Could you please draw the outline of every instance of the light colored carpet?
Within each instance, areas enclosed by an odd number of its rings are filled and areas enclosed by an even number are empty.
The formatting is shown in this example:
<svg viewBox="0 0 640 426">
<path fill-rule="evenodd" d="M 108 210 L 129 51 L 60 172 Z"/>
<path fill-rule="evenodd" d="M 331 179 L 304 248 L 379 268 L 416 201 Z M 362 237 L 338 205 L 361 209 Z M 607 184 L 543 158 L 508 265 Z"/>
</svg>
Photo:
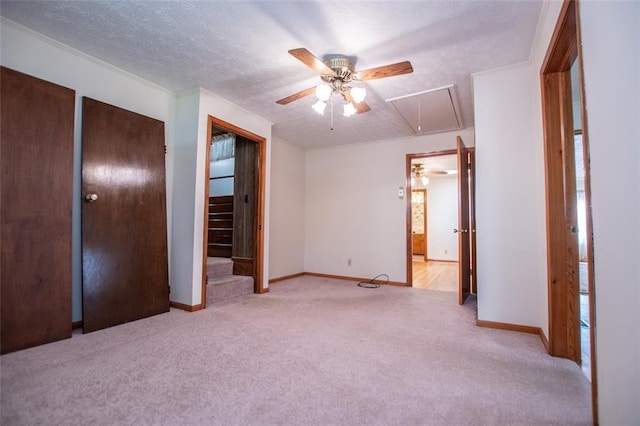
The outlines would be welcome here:
<svg viewBox="0 0 640 426">
<path fill-rule="evenodd" d="M 240 297 L 193 314 L 177 310 L 139 321 L 0 357 L 1 379 L 1 424 L 6 425 L 206 424 L 215 425 L 290 424 L 294 425 L 541 424 L 591 424 L 590 385 L 575 363 L 546 355 L 538 336 L 476 327 L 474 305 L 457 306 L 455 293 L 386 286 L 375 289 L 358 288 L 353 282 L 307 277 L 302 277 L 274 284 L 269 294 Z"/>
</svg>

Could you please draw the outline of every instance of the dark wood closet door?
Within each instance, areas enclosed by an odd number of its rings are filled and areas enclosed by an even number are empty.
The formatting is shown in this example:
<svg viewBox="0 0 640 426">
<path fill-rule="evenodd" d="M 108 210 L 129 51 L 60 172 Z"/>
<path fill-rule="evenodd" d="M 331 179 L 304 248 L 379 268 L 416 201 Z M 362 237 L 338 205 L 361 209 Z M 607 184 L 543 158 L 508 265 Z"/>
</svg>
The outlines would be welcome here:
<svg viewBox="0 0 640 426">
<path fill-rule="evenodd" d="M 167 247 L 164 127 L 163 122 L 88 98 L 83 98 L 82 161 L 82 187 L 84 200 L 82 209 L 83 313 L 84 332 L 89 332 L 169 311 Z"/>
<path fill-rule="evenodd" d="M 1 193 L 0 201 L 1 255 L 0 270 L 1 354 L 71 337 L 71 255 L 72 201 L 72 172 L 75 94 L 73 90 L 2 67 L 0 71 L 1 135 L 0 139 Z"/>
</svg>

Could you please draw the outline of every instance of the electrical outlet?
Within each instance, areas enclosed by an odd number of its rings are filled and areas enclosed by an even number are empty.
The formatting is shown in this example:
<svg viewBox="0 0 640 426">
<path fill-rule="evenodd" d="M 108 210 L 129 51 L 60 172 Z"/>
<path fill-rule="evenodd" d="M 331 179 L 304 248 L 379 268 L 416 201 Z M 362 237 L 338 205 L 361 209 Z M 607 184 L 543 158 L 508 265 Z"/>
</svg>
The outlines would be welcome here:
<svg viewBox="0 0 640 426">
<path fill-rule="evenodd" d="M 448 254 L 448 250 L 446 248 L 444 251 L 444 254 Z"/>
<path fill-rule="evenodd" d="M 352 265 L 352 261 L 353 260 L 349 259 L 347 261 L 348 266 L 351 266 Z"/>
</svg>

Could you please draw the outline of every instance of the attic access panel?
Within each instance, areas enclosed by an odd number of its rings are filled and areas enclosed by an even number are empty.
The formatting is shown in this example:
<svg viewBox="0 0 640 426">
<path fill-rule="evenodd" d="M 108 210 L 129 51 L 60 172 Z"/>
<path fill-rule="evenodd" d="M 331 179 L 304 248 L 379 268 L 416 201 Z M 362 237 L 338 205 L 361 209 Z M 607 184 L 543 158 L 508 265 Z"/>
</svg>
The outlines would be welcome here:
<svg viewBox="0 0 640 426">
<path fill-rule="evenodd" d="M 454 84 L 440 88 L 434 89 L 385 100 L 392 104 L 415 134 L 420 135 L 454 130 L 462 128 L 462 121 L 460 115 L 456 92 Z"/>
</svg>

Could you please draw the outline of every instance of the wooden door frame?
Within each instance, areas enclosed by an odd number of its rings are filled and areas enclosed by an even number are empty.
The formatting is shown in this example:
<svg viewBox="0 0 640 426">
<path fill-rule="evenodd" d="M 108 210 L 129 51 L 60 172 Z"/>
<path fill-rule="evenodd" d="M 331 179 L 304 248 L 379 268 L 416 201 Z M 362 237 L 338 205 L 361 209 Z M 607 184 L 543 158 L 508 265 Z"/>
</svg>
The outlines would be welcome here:
<svg viewBox="0 0 640 426">
<path fill-rule="evenodd" d="M 543 121 L 546 202 L 549 330 L 548 347 L 550 355 L 568 358 L 580 363 L 579 283 L 573 277 L 576 272 L 570 270 L 566 257 L 571 249 L 569 245 L 571 218 L 567 216 L 567 210 L 575 207 L 564 205 L 567 189 L 564 184 L 564 173 L 568 173 L 565 158 L 564 145 L 573 142 L 572 101 L 569 75 L 572 63 L 578 58 L 578 73 L 581 104 L 582 136 L 585 176 L 586 234 L 587 251 L 591 357 L 591 380 L 593 419 L 596 424 L 598 418 L 597 401 L 597 382 L 595 329 L 596 325 L 595 310 L 595 285 L 593 259 L 593 229 L 592 225 L 588 133 L 583 77 L 579 13 L 579 3 L 574 0 L 565 0 L 563 5 L 540 72 Z"/>
<path fill-rule="evenodd" d="M 257 183 L 257 203 L 254 221 L 255 238 L 254 251 L 255 266 L 254 285 L 254 293 L 261 294 L 270 291 L 264 287 L 263 278 L 264 250 L 264 218 L 266 151 L 266 138 L 260 136 L 208 114 L 207 127 L 207 147 L 205 172 L 203 241 L 202 278 L 202 307 L 206 308 L 207 265 L 208 229 L 209 203 L 210 150 L 210 145 L 212 137 L 212 126 L 216 127 L 243 137 L 257 143 L 258 162 Z"/>
<path fill-rule="evenodd" d="M 405 167 L 406 165 L 406 178 L 405 185 L 407 197 L 406 198 L 406 214 L 405 218 L 406 222 L 406 282 L 405 286 L 409 287 L 413 287 L 412 256 L 413 256 L 412 249 L 412 199 L 411 195 L 413 190 L 413 186 L 411 180 L 411 164 L 414 159 L 458 154 L 456 149 L 447 150 L 423 153 L 416 153 L 406 154 Z M 427 244 L 425 235 L 425 245 Z"/>
</svg>

